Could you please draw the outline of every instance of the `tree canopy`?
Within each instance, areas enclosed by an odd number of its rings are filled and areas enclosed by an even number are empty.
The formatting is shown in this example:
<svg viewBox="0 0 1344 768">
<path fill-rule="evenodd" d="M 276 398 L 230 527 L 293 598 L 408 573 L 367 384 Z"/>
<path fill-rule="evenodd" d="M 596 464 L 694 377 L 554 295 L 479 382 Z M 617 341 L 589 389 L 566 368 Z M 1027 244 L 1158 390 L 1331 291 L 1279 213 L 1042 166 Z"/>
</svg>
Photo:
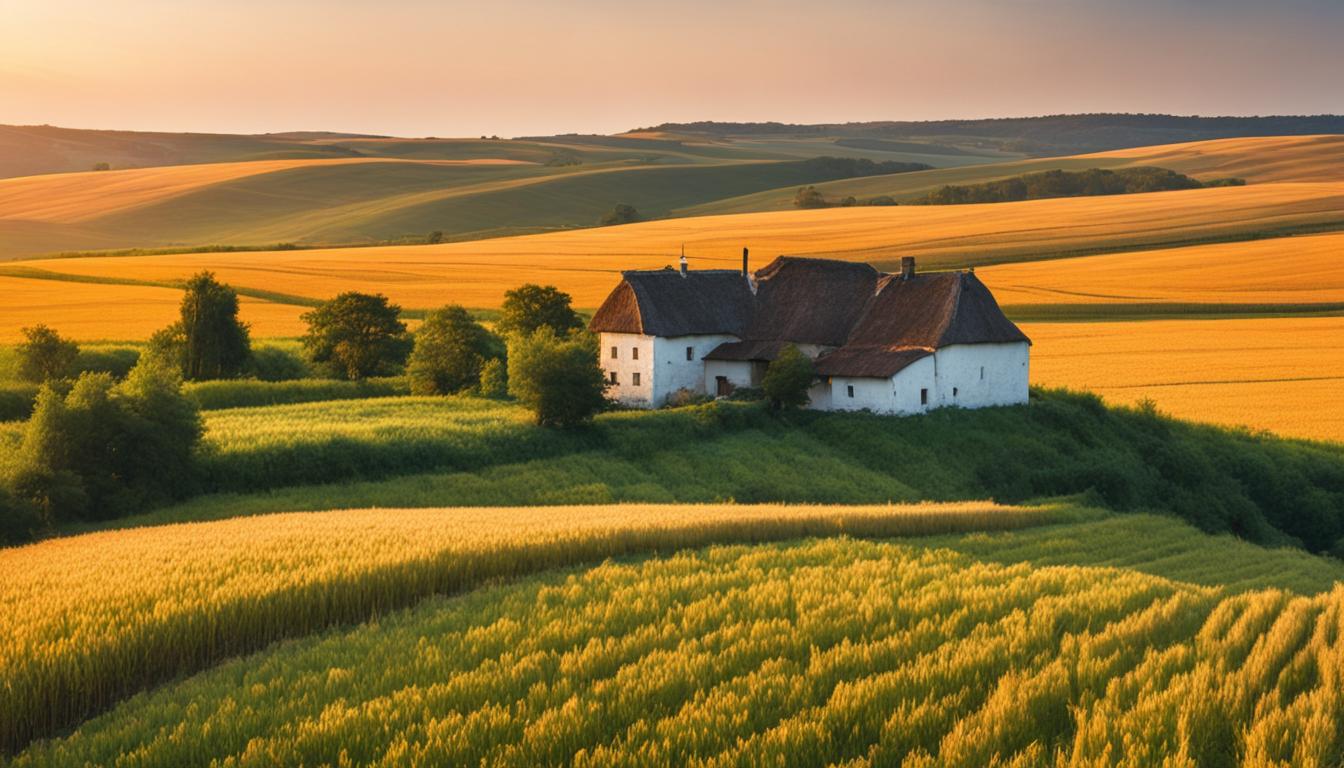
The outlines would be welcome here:
<svg viewBox="0 0 1344 768">
<path fill-rule="evenodd" d="M 238 319 L 239 303 L 234 289 L 217 281 L 210 271 L 202 271 L 187 281 L 177 322 L 154 334 L 150 344 L 151 354 L 159 360 L 177 366 L 186 380 L 208 380 L 236 377 L 244 371 L 251 358 L 249 328 Z"/>
<path fill-rule="evenodd" d="M 414 335 L 414 346 L 406 369 L 412 394 L 452 394 L 480 385 L 482 369 L 488 361 L 502 357 L 505 352 L 503 343 L 475 320 L 465 308 L 457 305 L 450 305 L 429 313 Z"/>
<path fill-rule="evenodd" d="M 583 327 L 582 318 L 571 308 L 571 297 L 554 286 L 543 286 L 535 284 L 526 284 L 506 292 L 496 327 L 500 333 L 530 335 L 540 328 L 546 327 L 561 335 Z"/>
<path fill-rule="evenodd" d="M 558 337 L 551 328 L 543 327 L 530 334 L 511 336 L 508 345 L 508 392 L 535 413 L 538 423 L 544 426 L 571 427 L 587 421 L 606 405 L 605 392 L 606 384 L 598 363 L 596 351 L 590 341 L 582 336 Z"/>
<path fill-rule="evenodd" d="M 413 341 L 400 317 L 400 306 L 391 304 L 385 295 L 347 292 L 325 302 L 301 317 L 310 326 L 301 343 L 311 361 L 328 374 L 353 380 L 378 375 L 395 374 L 405 362 Z"/>
<path fill-rule="evenodd" d="M 63 338 L 55 331 L 43 324 L 21 329 L 24 339 L 16 348 L 18 375 L 22 380 L 37 383 L 68 378 L 74 374 L 79 348 L 74 342 Z"/>
<path fill-rule="evenodd" d="M 773 407 L 777 409 L 802 407 L 808 404 L 810 400 L 808 392 L 816 377 L 812 361 L 793 344 L 784 348 L 776 359 L 770 363 L 762 380 L 762 388 L 769 399 Z"/>
</svg>

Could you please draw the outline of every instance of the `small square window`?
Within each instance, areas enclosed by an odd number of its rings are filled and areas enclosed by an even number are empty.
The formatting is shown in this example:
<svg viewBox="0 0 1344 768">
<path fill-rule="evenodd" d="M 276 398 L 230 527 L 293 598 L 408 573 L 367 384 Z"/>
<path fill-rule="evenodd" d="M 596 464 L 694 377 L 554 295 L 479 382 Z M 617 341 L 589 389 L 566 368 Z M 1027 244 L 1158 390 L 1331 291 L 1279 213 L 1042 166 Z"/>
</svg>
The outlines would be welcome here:
<svg viewBox="0 0 1344 768">
<path fill-rule="evenodd" d="M 928 405 L 928 389 L 923 387 L 920 391 L 920 395 L 921 405 Z"/>
<path fill-rule="evenodd" d="M 955 398 L 958 394 L 958 388 L 954 386 L 952 394 Z"/>
<path fill-rule="evenodd" d="M 613 370 L 609 372 L 609 382 L 612 384 L 618 384 L 618 376 L 617 372 Z"/>
<path fill-rule="evenodd" d="M 982 379 L 983 381 L 984 377 L 985 370 L 983 366 L 981 366 L 979 372 L 981 381 Z"/>
<path fill-rule="evenodd" d="M 632 386 L 640 386 L 640 373 L 634 372 L 632 375 Z"/>
<path fill-rule="evenodd" d="M 685 352 L 687 361 L 692 361 L 694 358 L 694 348 L 691 346 L 687 346 Z"/>
<path fill-rule="evenodd" d="M 612 345 L 610 355 L 612 359 L 618 359 L 618 348 Z"/>
<path fill-rule="evenodd" d="M 632 347 L 632 360 L 639 360 L 639 347 Z"/>
<path fill-rule="evenodd" d="M 847 385 L 847 395 L 850 399 L 854 397 L 854 389 L 853 385 Z"/>
</svg>

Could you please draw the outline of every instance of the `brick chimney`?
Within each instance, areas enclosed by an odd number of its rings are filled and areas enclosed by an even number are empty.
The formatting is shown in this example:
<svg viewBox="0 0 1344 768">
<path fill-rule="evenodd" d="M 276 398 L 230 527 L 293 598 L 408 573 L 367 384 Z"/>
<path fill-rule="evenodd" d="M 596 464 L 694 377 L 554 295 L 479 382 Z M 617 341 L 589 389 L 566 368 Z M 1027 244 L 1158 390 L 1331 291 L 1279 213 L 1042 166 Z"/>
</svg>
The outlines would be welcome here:
<svg viewBox="0 0 1344 768">
<path fill-rule="evenodd" d="M 900 274 L 901 278 L 907 280 L 913 278 L 916 272 L 916 264 L 915 257 L 911 256 L 904 256 L 901 260 L 901 270 Z"/>
<path fill-rule="evenodd" d="M 744 277 L 749 277 L 749 272 L 748 259 L 749 251 L 747 247 L 743 247 L 742 252 L 742 273 Z"/>
<path fill-rule="evenodd" d="M 684 247 L 683 245 L 679 263 L 680 267 L 680 273 L 683 278 L 687 277 L 688 269 L 688 263 L 684 251 Z"/>
</svg>

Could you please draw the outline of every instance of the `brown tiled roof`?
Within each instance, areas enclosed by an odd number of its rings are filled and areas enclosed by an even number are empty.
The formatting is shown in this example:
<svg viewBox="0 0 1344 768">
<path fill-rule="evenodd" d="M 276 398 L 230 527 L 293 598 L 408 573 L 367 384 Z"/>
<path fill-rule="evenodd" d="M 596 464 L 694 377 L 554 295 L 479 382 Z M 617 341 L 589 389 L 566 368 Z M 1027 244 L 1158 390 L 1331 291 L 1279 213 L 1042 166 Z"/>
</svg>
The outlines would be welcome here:
<svg viewBox="0 0 1344 768">
<path fill-rule="evenodd" d="M 839 376 L 889 378 L 916 361 L 933 354 L 933 350 L 921 347 L 909 347 L 845 346 L 816 360 L 815 369 L 819 376 Z"/>
<path fill-rule="evenodd" d="M 867 302 L 873 297 L 880 273 L 868 264 L 811 258 L 781 257 L 757 272 L 756 311 L 745 338 L 757 340 L 785 340 L 797 343 L 839 346 L 844 343 Z"/>
<path fill-rule="evenodd" d="M 744 361 L 773 361 L 790 342 L 779 340 L 761 340 L 749 341 L 724 342 L 705 356 L 705 360 Z"/>
<path fill-rule="evenodd" d="M 1029 340 L 1002 312 L 988 290 L 973 273 L 952 272 L 920 275 L 907 279 L 892 274 L 883 277 L 876 295 L 849 336 L 846 346 L 916 347 L 938 348 L 954 344 L 1023 342 Z"/>
<path fill-rule="evenodd" d="M 630 271 L 623 273 L 623 280 L 597 311 L 589 325 L 592 331 L 641 334 L 666 337 L 708 334 L 729 334 L 741 337 L 749 324 L 754 304 L 749 283 L 740 271 L 732 270 L 693 270 L 683 276 L 679 270 L 666 269 L 651 271 Z"/>
</svg>

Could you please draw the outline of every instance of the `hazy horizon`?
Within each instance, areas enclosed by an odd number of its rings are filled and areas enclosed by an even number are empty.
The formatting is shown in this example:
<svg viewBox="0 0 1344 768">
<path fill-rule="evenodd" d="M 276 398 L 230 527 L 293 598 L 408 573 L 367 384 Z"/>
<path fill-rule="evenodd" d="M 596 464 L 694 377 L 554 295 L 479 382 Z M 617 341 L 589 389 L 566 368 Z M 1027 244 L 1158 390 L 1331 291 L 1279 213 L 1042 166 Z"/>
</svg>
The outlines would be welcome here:
<svg viewBox="0 0 1344 768">
<path fill-rule="evenodd" d="M 1264 7 L 1248 0 L 1142 0 L 1122 4 L 1091 0 L 1024 0 L 1018 3 L 848 0 L 832 3 L 691 0 L 674 7 L 581 0 L 563 6 L 532 0 L 478 6 L 410 0 L 383 3 L 243 0 L 223 6 L 199 0 L 128 0 L 115 6 L 88 0 L 0 0 L 7 21 L 0 29 L 0 123 L 131 130 L 256 133 L 316 130 L 403 136 L 548 135 L 558 133 L 613 133 L 666 122 L 714 121 L 806 123 L 956 119 L 1106 112 L 1230 115 L 1344 113 L 1344 92 L 1335 81 L 1344 67 L 1344 5 L 1320 0 L 1293 0 Z"/>
</svg>

